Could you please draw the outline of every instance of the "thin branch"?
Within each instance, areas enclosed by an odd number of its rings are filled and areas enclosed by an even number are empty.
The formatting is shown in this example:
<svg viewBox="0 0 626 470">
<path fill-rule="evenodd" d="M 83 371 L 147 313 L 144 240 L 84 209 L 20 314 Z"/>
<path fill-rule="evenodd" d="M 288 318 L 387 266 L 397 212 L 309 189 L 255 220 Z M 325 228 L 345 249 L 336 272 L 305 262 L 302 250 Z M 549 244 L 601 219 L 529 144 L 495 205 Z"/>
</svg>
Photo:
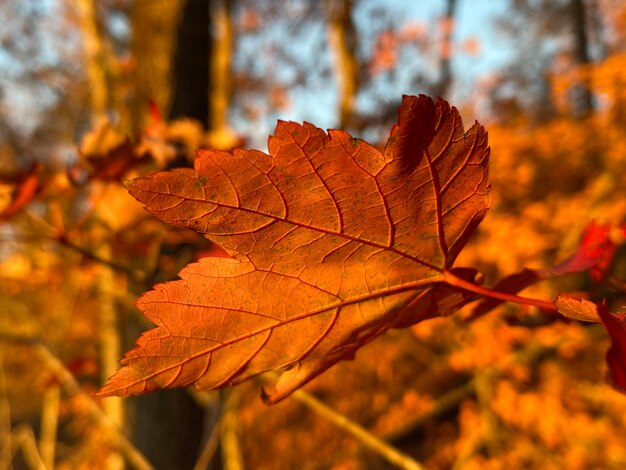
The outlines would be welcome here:
<svg viewBox="0 0 626 470">
<path fill-rule="evenodd" d="M 21 447 L 24 459 L 29 468 L 35 470 L 48 470 L 44 464 L 38 451 L 33 431 L 31 427 L 25 423 L 15 428 L 12 434 L 12 439 L 14 440 L 16 449 Z"/>
<path fill-rule="evenodd" d="M 409 435 L 429 422 L 453 409 L 464 399 L 474 393 L 475 387 L 474 379 L 471 379 L 462 385 L 451 390 L 437 398 L 432 407 L 425 412 L 418 415 L 399 426 L 389 433 L 385 434 L 385 440 L 390 441 L 395 441 Z"/>
<path fill-rule="evenodd" d="M 108 435 L 114 446 L 126 459 L 131 466 L 138 470 L 155 470 L 143 455 L 128 439 L 113 421 L 95 402 L 89 394 L 85 392 L 68 369 L 63 364 L 41 341 L 38 337 L 33 336 L 0 334 L 0 341 L 8 341 L 18 344 L 24 344 L 32 346 L 42 362 L 55 377 L 70 396 L 78 396 L 86 403 L 88 412 L 95 423 L 108 431 Z"/>
<path fill-rule="evenodd" d="M 101 371 L 101 379 L 104 381 L 116 371 L 118 366 L 117 360 L 121 353 L 121 342 L 113 293 L 115 289 L 115 276 L 113 270 L 107 266 L 100 266 L 97 276 L 96 285 L 98 293 L 99 307 L 99 344 Z M 103 403 L 103 407 L 106 414 L 117 427 L 123 428 L 124 422 L 124 415 L 122 397 L 112 397 Z M 106 462 L 106 467 L 112 470 L 122 470 L 124 466 L 123 461 L 119 453 L 111 453 Z M 102 243 L 97 254 L 105 258 L 111 258 L 111 247 L 109 243 Z"/>
<path fill-rule="evenodd" d="M 60 397 L 60 386 L 56 383 L 49 386 L 45 391 L 43 395 L 43 400 L 41 418 L 41 426 L 39 442 L 39 452 L 42 460 L 45 466 L 50 469 L 54 468 L 59 413 Z"/>
<path fill-rule="evenodd" d="M 425 470 L 425 468 L 411 457 L 384 441 L 344 415 L 339 413 L 308 393 L 301 390 L 297 390 L 290 396 L 294 399 L 344 431 L 356 438 L 358 442 L 378 454 L 390 463 L 400 469 L 407 470 Z M 273 385 L 275 382 L 271 374 L 267 374 L 260 378 Z"/>
<path fill-rule="evenodd" d="M 126 266 L 114 262 L 109 259 L 100 256 L 73 242 L 63 235 L 38 235 L 21 233 L 12 235 L 9 237 L 0 237 L 0 242 L 13 243 L 38 243 L 44 240 L 55 242 L 78 253 L 91 261 L 96 262 L 128 276 L 131 281 L 138 282 L 142 282 L 146 280 L 147 276 L 142 270 L 134 270 Z"/>
<path fill-rule="evenodd" d="M 215 423 L 207 440 L 192 470 L 207 470 L 213 457 L 214 456 L 219 444 L 221 432 L 221 416 L 220 419 Z"/>
<path fill-rule="evenodd" d="M 299 390 L 293 393 L 293 398 L 357 439 L 362 444 L 377 453 L 390 463 L 398 468 L 405 470 L 426 470 L 424 467 L 410 456 L 402 452 L 365 429 L 353 421 L 329 407 L 319 400 L 306 392 Z"/>
<path fill-rule="evenodd" d="M 32 345 L 40 359 L 55 376 L 66 391 L 71 395 L 75 395 L 81 397 L 86 404 L 89 414 L 96 423 L 109 431 L 108 434 L 113 444 L 132 467 L 138 470 L 153 470 L 153 467 L 142 454 L 127 438 L 123 433 L 100 408 L 89 395 L 85 392 L 72 375 L 59 360 L 50 351 L 46 346 L 41 343 L 36 343 Z"/>
<path fill-rule="evenodd" d="M 476 387 L 476 377 L 473 377 L 462 385 L 438 397 L 431 408 L 409 420 L 402 425 L 397 427 L 391 432 L 385 435 L 386 441 L 394 441 L 405 437 L 414 432 L 439 416 L 444 414 L 458 405 L 462 400 L 475 393 Z M 535 344 L 528 345 L 522 349 L 511 353 L 503 358 L 494 365 L 489 368 L 485 373 L 489 373 L 498 374 L 501 369 L 512 363 L 519 363 L 529 365 L 533 365 L 543 358 L 556 352 L 558 345 L 567 340 L 567 336 L 563 336 L 553 346 L 547 347 Z M 604 334 L 600 329 L 600 334 Z"/>
<path fill-rule="evenodd" d="M 498 371 L 492 368 L 480 369 L 475 376 L 475 383 L 476 397 L 479 408 L 480 420 L 481 424 L 480 439 L 488 454 L 492 458 L 501 454 L 502 450 L 501 434 L 500 424 L 497 416 L 492 407 L 494 390 L 496 382 L 498 378 Z"/>
<path fill-rule="evenodd" d="M 133 281 L 138 282 L 142 282 L 146 280 L 146 274 L 139 270 L 133 270 L 126 266 L 114 262 L 109 259 L 92 252 L 74 243 L 64 236 L 58 236 L 56 237 L 49 237 L 50 239 L 58 242 L 62 245 L 75 251 L 90 260 L 98 263 L 122 273 L 128 276 Z"/>
<path fill-rule="evenodd" d="M 12 446 L 11 425 L 11 409 L 7 391 L 7 385 L 4 370 L 4 353 L 0 348 L 0 468 L 11 469 L 11 450 Z"/>
<path fill-rule="evenodd" d="M 222 452 L 223 457 L 222 462 L 225 470 L 243 470 L 244 468 L 238 433 L 238 405 L 241 397 L 241 393 L 239 389 L 230 389 L 228 397 L 224 405 L 224 409 L 219 428 L 221 432 Z"/>
</svg>

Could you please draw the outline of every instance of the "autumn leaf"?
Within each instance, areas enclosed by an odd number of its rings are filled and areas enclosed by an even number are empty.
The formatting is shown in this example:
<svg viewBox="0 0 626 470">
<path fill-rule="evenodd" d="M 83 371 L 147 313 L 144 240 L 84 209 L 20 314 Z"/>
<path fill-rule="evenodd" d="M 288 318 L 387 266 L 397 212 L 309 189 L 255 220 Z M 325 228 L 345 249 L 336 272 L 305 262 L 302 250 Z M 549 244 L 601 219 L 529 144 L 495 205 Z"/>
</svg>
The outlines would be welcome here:
<svg viewBox="0 0 626 470">
<path fill-rule="evenodd" d="M 68 169 L 69 177 L 77 184 L 84 184 L 87 179 L 92 179 L 116 182 L 130 170 L 138 165 L 148 161 L 148 154 L 138 152 L 133 141 L 122 133 L 106 119 L 101 119 L 94 128 L 83 137 L 79 150 L 80 161 Z"/>
<path fill-rule="evenodd" d="M 558 311 L 558 313 L 569 319 L 591 322 L 600 322 L 601 320 L 598 314 L 598 308 L 596 304 L 583 298 L 576 298 L 570 295 L 564 294 L 559 294 L 555 300 L 554 303 Z"/>
<path fill-rule="evenodd" d="M 33 163 L 30 167 L 28 171 L 10 178 L 4 178 L 0 177 L 0 185 L 4 186 L 8 191 L 6 203 L 0 207 L 0 223 L 8 220 L 20 211 L 36 197 L 41 188 L 41 183 L 40 179 L 41 165 L 38 163 Z"/>
<path fill-rule="evenodd" d="M 598 282 L 605 276 L 606 272 L 609 268 L 616 250 L 616 246 L 610 238 L 611 224 L 600 224 L 595 221 L 591 221 L 585 228 L 583 232 L 578 250 L 571 256 L 553 268 L 553 273 L 558 275 L 589 270 L 593 279 Z"/>
<path fill-rule="evenodd" d="M 611 339 L 611 345 L 607 353 L 606 359 L 609 370 L 608 377 L 613 386 L 621 392 L 626 393 L 626 315 L 617 315 L 609 311 L 606 305 L 600 304 L 597 308 L 598 313 Z"/>
<path fill-rule="evenodd" d="M 443 282 L 445 272 L 472 282 L 475 270 L 452 268 L 454 260 L 488 210 L 490 200 L 487 136 L 478 122 L 465 133 L 458 111 L 439 98 L 436 103 L 426 96 L 405 96 L 384 152 L 342 131 L 330 130 L 328 134 L 308 123 L 279 122 L 269 141 L 269 156 L 257 150 L 198 151 L 194 169 L 182 168 L 136 179 L 128 184 L 129 192 L 165 223 L 198 231 L 223 248 L 232 258 L 205 258 L 182 269 L 179 280 L 158 285 L 139 299 L 137 305 L 157 327 L 140 336 L 137 347 L 126 354 L 122 367 L 101 390 L 102 395 L 131 395 L 164 388 L 192 385 L 205 391 L 235 384 L 268 370 L 285 369 L 268 401 L 275 402 L 285 397 L 340 360 L 353 358 L 356 350 L 391 328 L 405 327 L 433 316 L 451 314 L 470 299 L 470 294 Z"/>
</svg>

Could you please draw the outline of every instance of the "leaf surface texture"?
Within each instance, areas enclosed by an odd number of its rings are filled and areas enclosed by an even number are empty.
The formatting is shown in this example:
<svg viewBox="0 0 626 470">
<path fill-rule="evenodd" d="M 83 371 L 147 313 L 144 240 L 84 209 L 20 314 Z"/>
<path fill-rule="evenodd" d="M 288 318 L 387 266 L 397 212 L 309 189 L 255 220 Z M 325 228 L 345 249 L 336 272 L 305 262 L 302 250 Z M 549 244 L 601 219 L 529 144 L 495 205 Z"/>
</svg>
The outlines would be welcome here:
<svg viewBox="0 0 626 470">
<path fill-rule="evenodd" d="M 161 284 L 140 298 L 137 305 L 157 327 L 141 335 L 137 347 L 126 354 L 122 367 L 100 392 L 104 395 L 130 395 L 162 388 L 194 385 L 202 391 L 235 384 L 268 370 L 285 369 L 269 401 L 280 400 L 340 360 L 354 357 L 356 350 L 390 328 L 407 326 L 433 316 L 450 314 L 469 299 L 469 295 L 443 283 L 442 271 L 448 270 L 489 207 L 488 150 L 485 130 L 476 123 L 465 133 L 458 111 L 441 99 L 435 103 L 426 96 L 404 96 L 397 125 L 393 126 L 384 152 L 342 131 L 332 130 L 327 133 L 307 123 L 279 122 L 269 141 L 269 155 L 259 151 L 236 149 L 231 152 L 199 150 L 194 168 L 161 172 L 129 182 L 128 190 L 150 212 L 168 224 L 198 231 L 227 251 L 232 258 L 205 258 L 184 268 L 178 280 Z M 475 271 L 459 269 L 457 275 L 471 279 Z"/>
</svg>

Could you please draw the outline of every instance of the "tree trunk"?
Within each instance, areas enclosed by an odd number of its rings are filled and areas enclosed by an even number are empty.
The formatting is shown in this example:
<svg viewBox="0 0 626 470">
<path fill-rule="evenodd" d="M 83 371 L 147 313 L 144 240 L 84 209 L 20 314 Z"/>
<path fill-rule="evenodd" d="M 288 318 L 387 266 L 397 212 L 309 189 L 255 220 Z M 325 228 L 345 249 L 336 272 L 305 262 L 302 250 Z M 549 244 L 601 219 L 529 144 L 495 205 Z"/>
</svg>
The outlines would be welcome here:
<svg viewBox="0 0 626 470">
<path fill-rule="evenodd" d="M 232 88 L 232 69 L 231 71 L 233 45 L 232 8 L 230 0 L 221 0 L 213 3 L 212 22 L 214 33 L 212 56 L 210 61 L 211 79 L 209 129 L 214 132 L 224 132 L 228 125 L 228 109 L 230 104 Z"/>
<path fill-rule="evenodd" d="M 440 21 L 440 25 L 442 32 L 439 54 L 439 77 L 433 88 L 433 92 L 434 96 L 447 98 L 452 82 L 452 70 L 451 66 L 452 46 L 452 38 L 455 25 L 454 24 L 457 0 L 447 0 L 446 5 L 446 10 L 444 15 Z"/>
<path fill-rule="evenodd" d="M 185 116 L 197 119 L 206 127 L 209 119 L 209 60 L 210 52 L 209 2 L 205 0 L 187 0 L 184 8 L 178 33 L 176 50 L 172 69 L 173 91 L 172 102 L 169 112 L 169 119 Z"/>
<path fill-rule="evenodd" d="M 192 469 L 199 452 L 200 441 L 203 434 L 203 411 L 184 389 L 160 391 L 134 398 L 134 414 L 133 439 L 137 446 L 157 469 Z M 173 84 L 170 109 L 168 115 L 170 119 L 182 116 L 186 116 L 197 119 L 206 127 L 209 116 L 208 96 L 209 88 L 209 68 L 210 44 L 209 3 L 205 0 L 187 0 L 183 9 L 178 31 L 174 57 L 171 69 Z"/>
<path fill-rule="evenodd" d="M 94 0 L 76 0 L 74 4 L 78 12 L 84 53 L 90 88 L 90 106 L 91 116 L 94 122 L 105 116 L 110 104 L 110 81 L 109 56 L 98 20 L 96 12 L 96 6 Z"/>
<path fill-rule="evenodd" d="M 570 6 L 571 12 L 573 39 L 574 46 L 573 51 L 574 60 L 579 67 L 589 64 L 590 60 L 587 29 L 587 11 L 583 0 L 571 0 Z M 594 107 L 592 94 L 590 90 L 589 84 L 581 81 L 576 84 L 572 90 L 572 108 L 576 116 L 583 117 L 588 115 L 592 112 Z"/>
<path fill-rule="evenodd" d="M 127 130 L 133 135 L 139 135 L 146 124 L 150 102 L 155 103 L 164 113 L 170 106 L 172 99 L 171 79 L 176 41 L 177 30 L 181 23 L 182 11 L 186 0 L 135 0 L 132 5 L 131 16 L 133 36 L 131 46 L 134 65 L 131 72 L 132 88 L 132 93 L 127 112 L 129 115 L 124 123 Z"/>
<path fill-rule="evenodd" d="M 352 125 L 354 120 L 354 107 L 359 84 L 359 66 L 356 54 L 357 42 L 357 34 L 352 18 L 352 10 L 353 4 L 352 0 L 327 0 L 326 4 L 327 18 L 327 32 L 330 48 L 333 54 L 335 75 L 337 79 L 339 90 L 339 129 L 346 129 Z"/>
</svg>

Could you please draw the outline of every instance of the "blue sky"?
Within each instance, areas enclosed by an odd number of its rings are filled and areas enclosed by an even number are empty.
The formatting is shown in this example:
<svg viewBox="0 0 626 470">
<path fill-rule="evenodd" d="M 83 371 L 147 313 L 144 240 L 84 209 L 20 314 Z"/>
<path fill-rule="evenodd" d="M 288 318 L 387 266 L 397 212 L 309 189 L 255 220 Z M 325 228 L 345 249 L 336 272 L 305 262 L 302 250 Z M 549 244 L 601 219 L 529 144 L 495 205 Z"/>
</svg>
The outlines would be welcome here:
<svg viewBox="0 0 626 470">
<path fill-rule="evenodd" d="M 462 104 L 471 94 L 473 86 L 482 75 L 490 74 L 504 65 L 510 56 L 510 44 L 494 27 L 494 19 L 504 14 L 508 2 L 488 0 L 458 0 L 456 24 L 453 39 L 457 45 L 469 38 L 476 38 L 480 46 L 478 55 L 455 54 L 453 61 L 454 84 L 452 102 Z M 280 111 L 280 115 L 272 115 L 258 122 L 244 122 L 234 114 L 233 124 L 236 130 L 250 136 L 250 144 L 264 143 L 267 135 L 272 131 L 276 118 L 299 121 L 307 120 L 323 128 L 336 127 L 336 87 L 327 80 L 309 83 L 307 87 L 291 90 L 290 97 L 292 104 L 289 108 Z M 362 47 L 371 48 L 375 35 L 367 35 L 369 25 L 376 22 L 376 16 L 371 13 L 374 8 L 382 6 L 390 12 L 389 16 L 396 27 L 411 23 L 422 23 L 432 30 L 445 8 L 445 0 L 384 1 L 380 0 L 360 0 L 355 11 Z M 24 128 L 28 129 L 38 120 L 34 110 L 43 108 L 53 97 L 41 88 L 27 88 L 29 82 L 7 81 L 7 74 L 3 72 L 26 64 L 14 64 L 0 49 L 0 83 L 3 89 L 2 101 L 11 116 L 21 117 Z M 415 69 L 407 67 L 398 71 L 393 80 L 387 80 L 384 86 L 377 91 L 397 101 L 402 94 L 416 94 L 423 90 L 412 89 L 410 83 Z M 59 32 L 59 27 L 54 24 L 54 16 L 59 15 L 61 0 L 38 0 L 43 31 Z M 71 47 L 72 42 L 61 37 L 42 38 L 41 52 L 48 57 L 51 64 L 58 60 L 55 47 L 64 48 Z M 114 16 L 111 28 L 114 33 L 125 36 L 130 31 L 122 18 Z M 303 50 L 314 46 L 305 43 L 315 40 L 314 36 L 325 38 L 324 26 L 320 25 L 311 38 L 301 37 Z M 262 73 L 279 76 L 284 70 L 266 66 Z M 321 53 L 318 60 L 330 61 L 329 53 Z M 415 54 L 406 61 L 428 60 Z M 271 26 L 264 31 L 265 38 L 272 36 Z M 277 27 L 273 34 L 283 40 L 281 32 Z M 0 24 L 5 23 L 12 18 L 0 19 Z M 258 66 L 263 67 L 261 56 Z"/>
<path fill-rule="evenodd" d="M 473 88 L 480 77 L 491 74 L 503 67 L 510 58 L 510 41 L 495 27 L 496 19 L 504 15 L 508 2 L 488 0 L 457 0 L 456 25 L 453 35 L 453 41 L 459 51 L 463 42 L 471 37 L 479 42 L 478 54 L 470 55 L 463 52 L 454 53 L 452 62 L 454 79 L 451 100 L 455 105 L 462 105 L 472 94 Z M 337 127 L 337 91 L 335 83 L 320 79 L 290 93 L 291 106 L 256 122 L 246 121 L 235 113 L 233 123 L 236 130 L 248 136 L 250 145 L 264 147 L 267 135 L 272 132 L 276 119 L 311 122 L 324 129 Z M 359 32 L 360 49 L 369 54 L 377 37 L 375 32 L 381 30 L 381 23 L 391 21 L 391 26 L 399 29 L 408 24 L 423 24 L 430 35 L 436 35 L 438 21 L 445 10 L 446 0 L 385 1 L 379 0 L 359 0 L 354 11 L 356 26 Z M 390 78 L 377 80 L 374 91 L 391 101 L 399 101 L 401 94 L 415 94 L 425 91 L 411 87 L 416 71 L 427 69 L 429 60 L 433 61 L 436 57 L 426 57 L 416 50 L 405 50 L 395 74 Z M 330 64 L 330 52 L 315 49 L 316 36 L 318 46 L 326 47 L 324 26 L 308 30 L 307 35 L 289 39 L 295 43 L 284 46 L 300 52 L 304 65 L 311 54 L 315 54 L 317 62 L 312 66 L 317 69 Z M 260 77 L 269 75 L 274 79 L 283 75 L 289 77 L 289 70 L 273 65 L 268 58 L 259 55 L 255 65 L 262 70 Z M 275 37 L 283 38 L 285 34 L 280 25 L 273 25 L 262 32 L 266 41 Z M 372 104 L 367 93 L 362 91 L 359 105 L 365 110 L 370 110 Z M 384 18 L 373 14 L 376 8 L 383 7 L 388 13 Z M 467 116 L 466 120 L 470 122 L 482 116 Z"/>
</svg>

